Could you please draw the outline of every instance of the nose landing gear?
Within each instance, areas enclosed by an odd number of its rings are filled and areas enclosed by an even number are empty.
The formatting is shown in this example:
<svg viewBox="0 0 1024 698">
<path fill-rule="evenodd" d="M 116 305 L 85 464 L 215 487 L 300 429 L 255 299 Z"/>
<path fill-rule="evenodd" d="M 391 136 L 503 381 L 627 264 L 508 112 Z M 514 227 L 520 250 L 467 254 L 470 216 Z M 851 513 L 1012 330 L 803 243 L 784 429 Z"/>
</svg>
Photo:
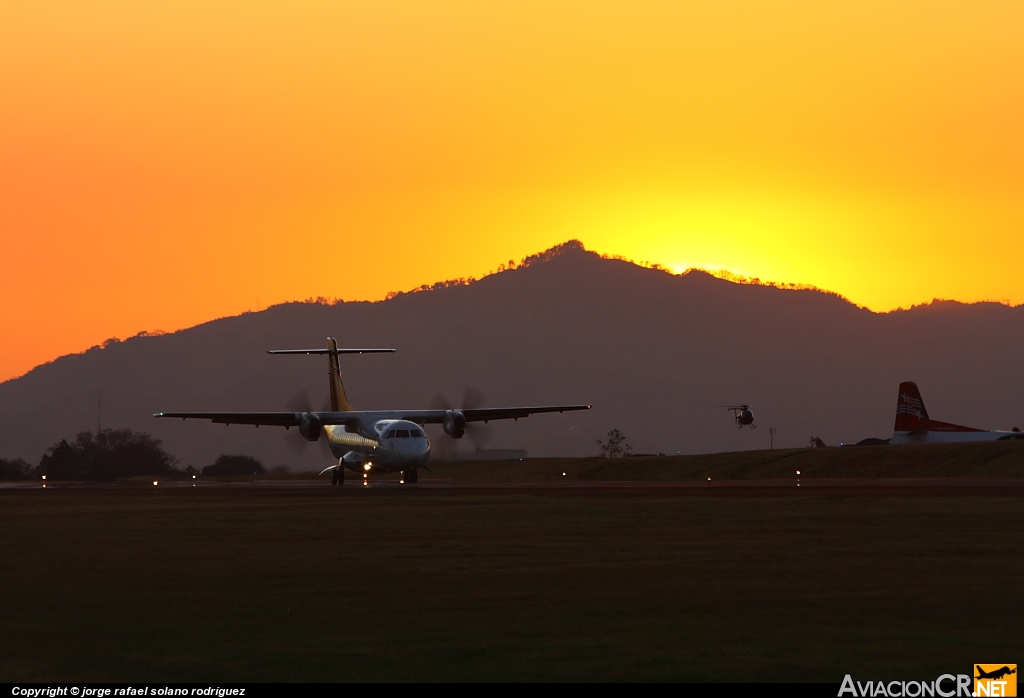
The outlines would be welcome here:
<svg viewBox="0 0 1024 698">
<path fill-rule="evenodd" d="M 412 469 L 402 471 L 402 482 L 406 484 L 415 483 L 418 481 L 418 470 L 414 468 Z"/>
<path fill-rule="evenodd" d="M 332 471 L 332 485 L 343 485 L 345 477 L 344 467 L 340 465 L 333 470 Z"/>
</svg>

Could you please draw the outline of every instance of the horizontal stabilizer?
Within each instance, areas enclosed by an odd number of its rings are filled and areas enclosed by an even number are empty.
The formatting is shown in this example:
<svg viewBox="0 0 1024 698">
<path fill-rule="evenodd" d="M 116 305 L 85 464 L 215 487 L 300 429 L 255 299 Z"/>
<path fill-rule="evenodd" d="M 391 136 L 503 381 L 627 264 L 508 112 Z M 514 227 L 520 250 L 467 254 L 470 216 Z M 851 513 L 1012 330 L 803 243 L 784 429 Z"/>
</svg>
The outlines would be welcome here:
<svg viewBox="0 0 1024 698">
<path fill-rule="evenodd" d="M 333 349 L 300 349 L 278 350 L 268 350 L 267 354 L 291 354 L 322 355 L 358 354 L 371 353 L 393 353 L 397 350 L 389 348 L 337 348 Z"/>
</svg>

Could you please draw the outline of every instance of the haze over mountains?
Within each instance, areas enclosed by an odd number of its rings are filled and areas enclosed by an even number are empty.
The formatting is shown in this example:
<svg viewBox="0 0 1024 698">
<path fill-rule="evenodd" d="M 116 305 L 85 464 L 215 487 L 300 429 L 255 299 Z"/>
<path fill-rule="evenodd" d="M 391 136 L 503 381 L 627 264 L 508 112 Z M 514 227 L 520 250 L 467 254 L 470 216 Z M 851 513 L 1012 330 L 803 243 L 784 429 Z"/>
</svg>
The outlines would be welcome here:
<svg viewBox="0 0 1024 698">
<path fill-rule="evenodd" d="M 430 407 L 440 392 L 457 406 L 467 384 L 487 395 L 487 406 L 593 403 L 591 412 L 542 415 L 494 426 L 488 448 L 527 448 L 531 455 L 593 455 L 608 429 L 619 428 L 637 452 L 689 453 L 768 448 L 770 426 L 776 427 L 775 447 L 803 446 L 815 435 L 830 445 L 891 435 L 898 382 L 916 380 L 932 418 L 989 429 L 1024 427 L 1024 307 L 939 301 L 904 311 L 876 314 L 830 293 L 733 283 L 696 270 L 681 276 L 599 256 L 569 242 L 522 266 L 464 285 L 403 294 L 381 302 L 289 303 L 165 335 L 136 337 L 57 360 L 0 385 L 0 457 L 22 457 L 34 463 L 53 442 L 97 427 L 97 399 L 102 399 L 102 426 L 140 429 L 157 436 L 183 464 L 208 465 L 221 453 L 250 453 L 269 465 L 311 470 L 329 464 L 324 451 L 313 445 L 298 455 L 286 444 L 296 433 L 282 430 L 153 419 L 156 411 L 291 410 L 296 391 L 307 390 L 318 410 L 327 394 L 325 357 L 267 355 L 266 349 L 322 347 L 330 334 L 344 347 L 395 347 L 397 354 L 342 357 L 349 399 L 359 410 Z M 751 403 L 759 430 L 737 430 L 723 404 Z M 438 428 L 430 428 L 431 440 L 448 439 Z"/>
</svg>

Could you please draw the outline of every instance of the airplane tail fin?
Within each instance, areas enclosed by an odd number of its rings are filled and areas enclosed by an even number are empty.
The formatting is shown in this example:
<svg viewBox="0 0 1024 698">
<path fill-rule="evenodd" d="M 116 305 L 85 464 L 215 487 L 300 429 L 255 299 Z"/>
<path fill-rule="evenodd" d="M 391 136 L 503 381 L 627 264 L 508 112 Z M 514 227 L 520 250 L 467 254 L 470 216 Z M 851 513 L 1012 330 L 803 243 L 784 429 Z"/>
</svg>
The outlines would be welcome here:
<svg viewBox="0 0 1024 698">
<path fill-rule="evenodd" d="M 338 355 L 337 341 L 332 337 L 327 337 L 328 347 L 329 372 L 328 372 L 331 408 L 333 412 L 355 411 L 349 402 L 344 388 Z"/>
<path fill-rule="evenodd" d="M 899 387 L 894 431 L 903 432 L 912 432 L 927 427 L 929 417 L 916 383 L 912 382 L 902 382 Z"/>
<path fill-rule="evenodd" d="M 335 338 L 328 336 L 327 341 L 328 345 L 326 349 L 290 350 L 269 350 L 269 354 L 328 354 L 329 368 L 328 374 L 331 406 L 331 411 L 338 412 L 355 411 L 349 402 L 344 388 L 338 355 L 343 354 L 384 353 L 393 353 L 395 349 L 339 349 Z"/>
</svg>

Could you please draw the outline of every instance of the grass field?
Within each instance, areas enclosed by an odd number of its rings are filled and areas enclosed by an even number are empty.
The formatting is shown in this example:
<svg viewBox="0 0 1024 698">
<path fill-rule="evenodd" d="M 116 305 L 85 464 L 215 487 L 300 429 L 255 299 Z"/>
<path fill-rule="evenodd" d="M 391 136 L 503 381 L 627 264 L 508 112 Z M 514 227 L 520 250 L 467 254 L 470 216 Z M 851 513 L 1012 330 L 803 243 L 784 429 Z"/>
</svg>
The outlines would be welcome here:
<svg viewBox="0 0 1024 698">
<path fill-rule="evenodd" d="M 401 488 L 267 487 L 57 489 L 0 491 L 0 595 L 0 681 L 134 681 L 569 680 L 840 681 L 846 672 L 867 678 L 933 678 L 942 672 L 968 672 L 973 662 L 1017 662 L 1022 656 L 1024 498 L 1012 497 L 858 495 L 722 496 L 711 491 L 685 496 L 474 494 Z"/>
</svg>

